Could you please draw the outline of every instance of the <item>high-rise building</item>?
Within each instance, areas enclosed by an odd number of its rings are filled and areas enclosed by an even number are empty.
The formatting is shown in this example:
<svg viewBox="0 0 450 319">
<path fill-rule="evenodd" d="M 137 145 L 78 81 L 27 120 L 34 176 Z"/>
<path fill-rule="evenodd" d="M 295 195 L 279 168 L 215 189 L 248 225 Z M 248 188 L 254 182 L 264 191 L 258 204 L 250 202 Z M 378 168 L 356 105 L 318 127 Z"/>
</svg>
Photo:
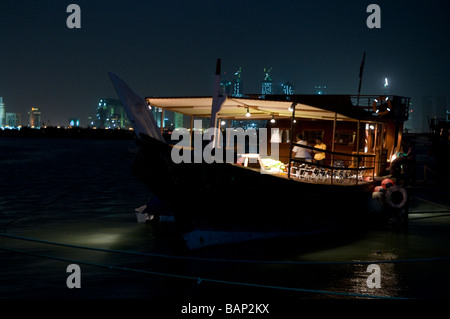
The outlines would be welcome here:
<svg viewBox="0 0 450 319">
<path fill-rule="evenodd" d="M 124 128 L 127 129 L 131 127 L 130 122 L 126 114 L 125 110 L 121 101 L 117 99 L 105 98 L 100 100 L 98 104 L 96 118 L 94 125 L 99 128 L 120 129 Z"/>
<path fill-rule="evenodd" d="M 269 74 L 272 69 L 273 68 L 268 69 L 268 71 L 265 67 L 264 70 L 265 76 L 263 81 L 262 82 L 262 87 L 261 94 L 265 95 L 267 94 L 271 94 L 273 93 L 272 88 L 272 79 Z"/>
<path fill-rule="evenodd" d="M 293 95 L 294 93 L 294 89 L 292 83 L 288 82 L 285 83 L 280 86 L 282 86 L 283 94 L 288 95 Z"/>
<path fill-rule="evenodd" d="M 230 95 L 231 91 L 231 87 L 232 85 L 230 81 L 224 80 L 225 81 L 221 81 L 220 86 L 220 95 L 225 96 L 226 96 Z"/>
<path fill-rule="evenodd" d="M 40 128 L 41 115 L 41 111 L 36 107 L 32 107 L 29 113 L 29 126 L 32 128 Z"/>
<path fill-rule="evenodd" d="M 243 96 L 242 86 L 241 75 L 242 68 L 240 66 L 239 68 L 234 75 L 233 86 L 232 84 L 233 91 L 232 96 L 236 97 L 240 97 Z"/>
<path fill-rule="evenodd" d="M 420 119 L 421 121 L 420 115 L 415 108 L 414 105 L 413 101 L 411 99 L 409 106 L 408 120 L 404 122 L 404 127 L 408 132 L 415 133 L 421 132 L 420 123 Z"/>
<path fill-rule="evenodd" d="M 21 114 L 19 113 L 6 113 L 6 119 L 5 126 L 14 127 L 22 126 L 21 125 Z"/>
<path fill-rule="evenodd" d="M 0 127 L 2 127 L 6 125 L 6 121 L 5 108 L 2 97 L 0 97 Z"/>
</svg>

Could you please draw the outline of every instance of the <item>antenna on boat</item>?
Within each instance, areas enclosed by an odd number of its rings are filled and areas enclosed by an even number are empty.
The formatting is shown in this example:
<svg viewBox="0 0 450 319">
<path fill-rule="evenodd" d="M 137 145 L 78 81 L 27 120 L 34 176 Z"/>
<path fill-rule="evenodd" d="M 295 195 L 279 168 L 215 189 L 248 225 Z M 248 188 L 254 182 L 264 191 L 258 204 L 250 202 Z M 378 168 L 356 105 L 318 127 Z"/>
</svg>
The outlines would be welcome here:
<svg viewBox="0 0 450 319">
<path fill-rule="evenodd" d="M 226 97 L 220 94 L 220 82 L 221 64 L 221 60 L 219 57 L 217 60 L 216 66 L 216 70 L 214 78 L 214 84 L 212 100 L 211 116 L 210 121 L 210 127 L 214 128 L 215 126 L 216 128 L 216 116 L 220 109 Z"/>
<path fill-rule="evenodd" d="M 364 67 L 365 61 L 366 52 L 364 52 L 363 59 L 360 68 L 359 79 L 360 77 L 359 84 L 358 93 L 357 102 L 357 106 L 359 106 L 360 92 L 361 91 L 362 79 Z"/>
</svg>

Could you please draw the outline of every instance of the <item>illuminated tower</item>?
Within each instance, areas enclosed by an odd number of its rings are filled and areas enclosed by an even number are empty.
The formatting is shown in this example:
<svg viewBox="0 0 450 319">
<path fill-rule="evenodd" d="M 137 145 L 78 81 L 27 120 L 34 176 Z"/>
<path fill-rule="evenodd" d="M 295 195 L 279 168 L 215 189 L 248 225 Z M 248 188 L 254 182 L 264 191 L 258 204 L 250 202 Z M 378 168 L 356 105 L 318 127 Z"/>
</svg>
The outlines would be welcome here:
<svg viewBox="0 0 450 319">
<path fill-rule="evenodd" d="M 243 96 L 242 92 L 242 88 L 241 73 L 242 68 L 240 66 L 239 68 L 234 75 L 235 75 L 235 77 L 233 83 L 233 91 L 232 96 L 239 97 Z"/>
<path fill-rule="evenodd" d="M 262 82 L 262 89 L 261 94 L 265 95 L 266 94 L 272 94 L 272 80 L 269 73 L 272 69 L 273 68 L 268 69 L 264 68 L 265 77 L 263 81 Z"/>
<path fill-rule="evenodd" d="M 6 125 L 6 120 L 5 109 L 2 96 L 1 98 L 0 96 L 0 127 L 2 127 Z"/>
<path fill-rule="evenodd" d="M 222 96 L 226 96 L 230 95 L 231 88 L 231 84 L 232 85 L 230 81 L 224 80 L 225 81 L 221 81 L 220 86 L 220 95 Z"/>
<path fill-rule="evenodd" d="M 21 126 L 21 114 L 19 113 L 6 113 L 6 117 L 5 126 L 13 127 L 17 127 Z"/>
<path fill-rule="evenodd" d="M 37 107 L 32 107 L 29 113 L 29 125 L 31 128 L 35 128 L 39 129 L 40 128 L 41 114 L 41 113 Z"/>
<path fill-rule="evenodd" d="M 292 83 L 288 82 L 285 83 L 280 86 L 282 86 L 283 94 L 288 95 L 293 95 L 294 93 L 294 89 Z"/>
<path fill-rule="evenodd" d="M 130 127 L 130 123 L 125 111 L 123 105 L 120 100 L 110 98 L 106 98 L 100 100 L 98 104 L 96 117 L 95 126 L 100 128 L 117 129 L 121 128 L 121 129 Z"/>
</svg>

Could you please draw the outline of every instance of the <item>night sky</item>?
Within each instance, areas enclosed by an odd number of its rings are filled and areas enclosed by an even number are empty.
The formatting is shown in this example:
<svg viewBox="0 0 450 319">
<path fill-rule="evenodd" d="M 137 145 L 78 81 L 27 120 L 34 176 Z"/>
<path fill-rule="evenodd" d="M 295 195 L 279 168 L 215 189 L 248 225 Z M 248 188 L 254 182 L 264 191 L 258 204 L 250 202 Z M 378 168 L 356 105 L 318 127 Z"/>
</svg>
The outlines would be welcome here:
<svg viewBox="0 0 450 319">
<path fill-rule="evenodd" d="M 112 71 L 120 76 L 142 96 L 187 96 L 211 95 L 216 59 L 222 58 L 222 80 L 232 80 L 234 72 L 242 66 L 243 93 L 260 93 L 263 69 L 271 67 L 274 86 L 290 80 L 298 94 L 313 94 L 315 85 L 326 85 L 328 94 L 358 94 L 359 70 L 364 51 L 366 58 L 361 94 L 381 94 L 385 76 L 389 78 L 390 94 L 412 97 L 415 110 L 420 110 L 423 95 L 450 95 L 450 75 L 450 2 L 442 0 L 413 1 L 300 1 L 236 0 L 222 1 L 122 1 L 0 0 L 0 94 L 3 98 L 7 112 L 21 112 L 23 124 L 27 125 L 29 109 L 33 106 L 42 109 L 42 123 L 53 125 L 67 125 L 69 117 L 79 117 L 82 126 L 87 125 L 87 116 L 94 116 L 99 99 L 107 97 L 118 98 L 106 72 Z M 369 29 L 366 24 L 367 5 L 377 3 L 381 9 L 381 29 Z M 69 29 L 65 23 L 69 15 L 65 9 L 73 2 L 81 7 L 81 29 Z"/>
</svg>

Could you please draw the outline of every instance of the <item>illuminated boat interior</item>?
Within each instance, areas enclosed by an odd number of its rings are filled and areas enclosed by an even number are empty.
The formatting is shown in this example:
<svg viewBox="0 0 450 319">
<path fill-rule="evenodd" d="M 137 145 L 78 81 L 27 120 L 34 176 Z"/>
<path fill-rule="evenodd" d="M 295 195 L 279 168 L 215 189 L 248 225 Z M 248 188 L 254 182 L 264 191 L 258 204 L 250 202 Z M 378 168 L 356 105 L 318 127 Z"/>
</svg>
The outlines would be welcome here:
<svg viewBox="0 0 450 319">
<path fill-rule="evenodd" d="M 375 178 L 387 175 L 390 163 L 402 146 L 403 123 L 408 117 L 410 99 L 406 97 L 392 96 L 312 95 L 247 95 L 242 97 L 222 96 L 220 108 L 216 115 L 215 125 L 222 133 L 223 143 L 217 145 L 225 148 L 236 147 L 227 134 L 239 128 L 243 129 L 249 137 L 245 151 L 238 152 L 235 164 L 288 178 L 317 183 L 334 183 L 343 185 L 370 182 Z M 146 97 L 146 102 L 152 110 L 157 124 L 167 142 L 174 145 L 179 141 L 171 139 L 172 132 L 185 128 L 192 134 L 202 133 L 210 127 L 211 111 L 214 97 Z M 326 160 L 322 165 L 299 161 L 293 158 L 292 153 L 293 146 L 305 147 L 314 151 L 314 145 L 304 146 L 295 143 L 297 134 L 302 134 L 309 142 L 319 138 L 326 144 Z M 257 134 L 262 127 L 267 129 L 267 152 L 261 152 L 250 137 Z M 278 151 L 274 159 L 270 147 L 272 142 L 278 143 Z M 201 121 L 201 127 L 194 125 L 194 121 Z"/>
</svg>

